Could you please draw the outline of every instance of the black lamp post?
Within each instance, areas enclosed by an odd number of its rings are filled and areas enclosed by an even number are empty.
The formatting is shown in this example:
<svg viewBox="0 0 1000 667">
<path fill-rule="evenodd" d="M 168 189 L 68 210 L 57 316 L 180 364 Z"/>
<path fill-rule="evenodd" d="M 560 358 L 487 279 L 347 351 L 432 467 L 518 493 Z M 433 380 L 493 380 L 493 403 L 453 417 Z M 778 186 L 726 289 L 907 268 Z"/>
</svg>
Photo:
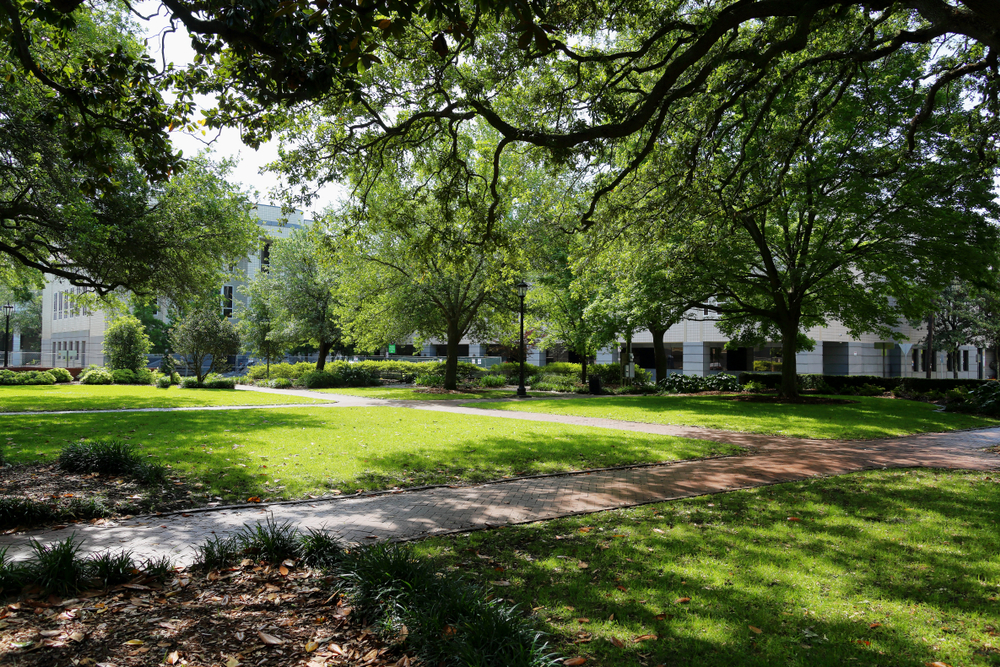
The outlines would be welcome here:
<svg viewBox="0 0 1000 667">
<path fill-rule="evenodd" d="M 10 316 L 15 307 L 12 304 L 8 303 L 3 306 L 6 322 L 5 326 L 4 349 L 4 368 L 8 367 L 10 342 Z"/>
<path fill-rule="evenodd" d="M 522 398 L 528 396 L 525 387 L 525 357 L 526 355 L 524 333 L 524 310 L 525 298 L 530 285 L 522 280 L 517 286 L 517 292 L 520 299 L 520 363 L 519 384 L 516 395 Z"/>
</svg>

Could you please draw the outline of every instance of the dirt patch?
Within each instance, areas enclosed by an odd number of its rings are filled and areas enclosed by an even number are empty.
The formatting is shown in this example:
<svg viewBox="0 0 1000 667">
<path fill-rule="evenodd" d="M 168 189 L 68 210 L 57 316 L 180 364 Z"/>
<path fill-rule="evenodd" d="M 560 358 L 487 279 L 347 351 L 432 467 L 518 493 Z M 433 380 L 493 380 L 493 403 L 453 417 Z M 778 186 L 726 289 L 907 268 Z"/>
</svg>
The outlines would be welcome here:
<svg viewBox="0 0 1000 667">
<path fill-rule="evenodd" d="M 104 591 L 89 591 L 67 600 L 25 597 L 0 609 L 0 663 L 31 667 L 114 665 L 120 667 L 147 665 L 272 665 L 279 666 L 368 665 L 408 667 L 416 662 L 378 638 L 352 615 L 352 610 L 334 588 L 332 581 L 318 571 L 285 566 L 286 576 L 273 567 L 244 561 L 245 565 L 223 572 L 189 574 L 181 570 L 165 584 L 140 580 Z"/>
<path fill-rule="evenodd" d="M 124 517 L 130 515 L 171 511 L 191 508 L 196 504 L 187 483 L 180 477 L 169 478 L 166 484 L 151 487 L 143 486 L 125 477 L 94 473 L 66 473 L 53 463 L 0 466 L 0 497 L 17 497 L 44 503 L 70 517 L 76 514 L 104 514 L 107 519 Z M 89 522 L 96 523 L 102 519 L 88 517 Z"/>
</svg>

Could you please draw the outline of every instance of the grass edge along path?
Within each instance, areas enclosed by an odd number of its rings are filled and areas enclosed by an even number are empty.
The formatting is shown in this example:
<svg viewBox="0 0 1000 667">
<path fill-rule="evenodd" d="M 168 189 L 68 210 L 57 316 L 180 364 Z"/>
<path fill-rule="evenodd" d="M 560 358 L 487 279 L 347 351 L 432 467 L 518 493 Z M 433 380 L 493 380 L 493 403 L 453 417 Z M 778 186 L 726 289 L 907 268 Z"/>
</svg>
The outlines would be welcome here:
<svg viewBox="0 0 1000 667">
<path fill-rule="evenodd" d="M 710 441 L 588 427 L 461 414 L 380 407 L 309 408 L 257 410 L 51 415 L 0 417 L 0 429 L 6 433 L 4 448 L 9 463 L 54 461 L 65 444 L 83 439 L 123 439 L 137 446 L 150 461 L 166 465 L 189 481 L 192 499 L 200 503 L 212 500 L 243 501 L 252 496 L 267 500 L 302 498 L 331 491 L 377 490 L 437 484 L 474 483 L 519 476 L 691 459 L 743 452 L 738 446 Z"/>
<path fill-rule="evenodd" d="M 434 558 L 439 566 L 490 586 L 494 594 L 534 611 L 559 651 L 597 665 L 875 665 L 1000 665 L 1000 531 L 996 526 L 1000 500 L 1000 476 L 994 473 L 910 469 L 864 472 L 781 484 L 415 542 L 418 554 Z"/>
<path fill-rule="evenodd" d="M 324 400 L 319 398 L 225 389 L 183 389 L 176 386 L 164 389 L 151 386 L 129 385 L 104 385 L 58 384 L 35 386 L 0 386 L 0 414 L 14 412 L 78 411 L 127 409 L 225 406 L 245 406 L 287 404 L 320 404 Z"/>
<path fill-rule="evenodd" d="M 357 387 L 351 388 L 311 389 L 309 391 L 327 394 L 343 395 L 385 400 L 417 400 L 421 401 L 444 400 L 463 400 L 516 398 L 516 389 L 489 389 L 449 392 L 428 392 L 412 387 Z M 545 398 L 557 395 L 550 392 L 528 392 L 529 397 Z"/>
<path fill-rule="evenodd" d="M 983 416 L 944 412 L 934 405 L 915 401 L 874 397 L 846 397 L 850 404 L 800 404 L 764 403 L 732 400 L 739 395 L 668 395 L 664 396 L 633 396 L 527 401 L 515 403 L 466 403 L 459 407 L 551 414 L 668 425 L 692 426 L 721 430 L 800 438 L 855 440 L 897 437 L 922 433 L 997 426 L 1000 421 Z"/>
</svg>

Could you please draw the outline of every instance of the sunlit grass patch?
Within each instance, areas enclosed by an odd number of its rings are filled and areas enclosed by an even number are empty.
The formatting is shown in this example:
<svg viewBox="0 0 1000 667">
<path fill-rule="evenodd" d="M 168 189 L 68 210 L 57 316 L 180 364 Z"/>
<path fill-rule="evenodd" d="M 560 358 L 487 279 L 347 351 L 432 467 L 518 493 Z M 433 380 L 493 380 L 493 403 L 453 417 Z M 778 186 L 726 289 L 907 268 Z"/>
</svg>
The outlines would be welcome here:
<svg viewBox="0 0 1000 667">
<path fill-rule="evenodd" d="M 973 415 L 939 411 L 935 405 L 913 401 L 873 397 L 849 397 L 849 404 L 760 403 L 734 400 L 734 396 L 707 395 L 703 396 L 636 396 L 527 401 L 514 404 L 469 404 L 469 407 L 523 411 L 651 423 L 699 426 L 707 428 L 808 438 L 841 439 L 867 439 L 1000 425 L 1000 420 Z"/>
<path fill-rule="evenodd" d="M 595 665 L 921 665 L 938 662 L 953 665 L 999 665 L 1000 656 L 1000 475 L 979 473 L 910 470 L 872 472 L 761 488 L 419 542 L 418 553 L 437 557 L 440 564 L 492 585 L 493 593 L 530 608 L 559 639 L 558 648 L 566 655 L 585 655 Z"/>
</svg>

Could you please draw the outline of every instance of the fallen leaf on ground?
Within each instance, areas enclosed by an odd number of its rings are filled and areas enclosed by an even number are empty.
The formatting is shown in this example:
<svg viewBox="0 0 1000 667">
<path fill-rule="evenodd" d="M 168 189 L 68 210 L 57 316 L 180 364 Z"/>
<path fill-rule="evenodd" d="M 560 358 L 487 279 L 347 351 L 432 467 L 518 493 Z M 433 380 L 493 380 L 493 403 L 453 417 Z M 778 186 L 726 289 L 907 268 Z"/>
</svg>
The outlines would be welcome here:
<svg viewBox="0 0 1000 667">
<path fill-rule="evenodd" d="M 618 648 L 624 648 L 624 644 L 621 640 L 616 637 L 612 637 L 610 640 L 613 645 Z"/>
<path fill-rule="evenodd" d="M 875 623 L 871 623 L 869 626 L 870 629 L 874 629 L 879 627 L 883 624 L 876 622 Z"/>
<path fill-rule="evenodd" d="M 240 663 L 235 657 L 231 657 L 227 660 L 226 665 L 226 667 L 239 667 Z"/>
<path fill-rule="evenodd" d="M 798 517 L 788 517 L 787 520 L 790 521 L 796 522 L 800 522 L 802 520 Z"/>
<path fill-rule="evenodd" d="M 281 639 L 261 631 L 257 632 L 259 638 L 267 645 L 280 645 L 285 642 Z"/>
<path fill-rule="evenodd" d="M 318 643 L 314 641 L 306 642 L 305 648 L 306 652 L 312 652 L 316 651 L 319 647 Z"/>
<path fill-rule="evenodd" d="M 584 665 L 587 661 L 587 659 L 583 657 L 576 657 L 564 661 L 563 665 L 570 667 L 575 667 L 580 665 Z"/>
<path fill-rule="evenodd" d="M 645 634 L 635 637 L 632 641 L 636 643 L 644 641 L 655 640 L 659 637 L 653 634 Z"/>
<path fill-rule="evenodd" d="M 180 659 L 179 652 L 175 651 L 168 654 L 165 660 L 167 664 L 173 665 L 177 663 Z"/>
<path fill-rule="evenodd" d="M 761 634 L 762 632 L 763 631 L 759 628 L 752 625 L 748 626 L 750 630 L 757 634 Z"/>
<path fill-rule="evenodd" d="M 692 598 L 688 597 L 680 597 L 675 600 L 675 604 L 685 604 L 690 602 Z"/>
</svg>

